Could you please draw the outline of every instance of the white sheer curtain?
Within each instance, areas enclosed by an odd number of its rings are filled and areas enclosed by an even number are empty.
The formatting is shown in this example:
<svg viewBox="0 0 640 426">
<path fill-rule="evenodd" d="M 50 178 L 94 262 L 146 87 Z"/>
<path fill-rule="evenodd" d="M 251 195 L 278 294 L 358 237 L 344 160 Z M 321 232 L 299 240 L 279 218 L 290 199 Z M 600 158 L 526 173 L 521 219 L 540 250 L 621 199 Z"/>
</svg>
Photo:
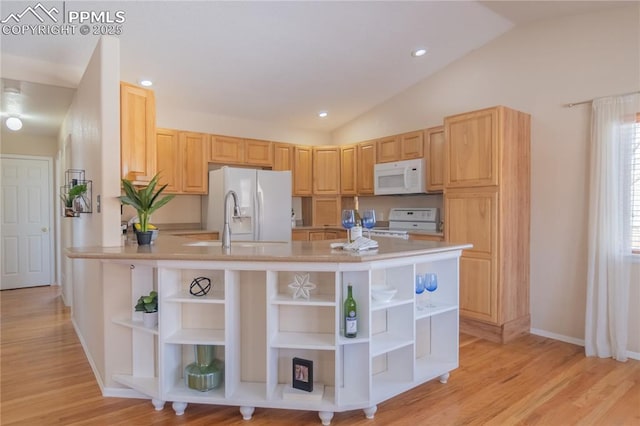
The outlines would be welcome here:
<svg viewBox="0 0 640 426">
<path fill-rule="evenodd" d="M 591 125 L 591 167 L 589 211 L 587 296 L 585 338 L 586 356 L 611 357 L 620 361 L 626 361 L 628 328 L 629 290 L 631 253 L 631 219 L 630 198 L 632 146 L 636 113 L 640 110 L 640 94 L 602 98 L 593 101 Z"/>
</svg>

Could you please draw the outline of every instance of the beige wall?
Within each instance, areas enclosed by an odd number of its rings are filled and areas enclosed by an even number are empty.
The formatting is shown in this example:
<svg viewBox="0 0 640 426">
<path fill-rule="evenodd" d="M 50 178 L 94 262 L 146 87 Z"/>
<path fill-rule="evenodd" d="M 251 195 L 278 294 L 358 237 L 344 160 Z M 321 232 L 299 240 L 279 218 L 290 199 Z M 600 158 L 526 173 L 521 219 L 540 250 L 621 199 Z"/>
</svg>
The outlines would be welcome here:
<svg viewBox="0 0 640 426">
<path fill-rule="evenodd" d="M 5 154 L 15 154 L 24 155 L 43 156 L 55 158 L 57 151 L 57 139 L 53 137 L 30 135 L 19 132 L 13 132 L 6 130 L 3 124 L 1 134 L 0 153 Z"/>
<path fill-rule="evenodd" d="M 86 179 L 93 181 L 93 213 L 64 221 L 62 235 L 70 235 L 66 245 L 81 246 L 107 246 L 120 245 L 120 204 L 116 197 L 120 194 L 119 169 L 112 164 L 118 164 L 120 155 L 119 130 L 119 39 L 106 37 L 100 40 L 86 68 L 60 132 L 59 143 L 65 168 L 84 169 Z M 95 300 L 102 300 L 102 263 L 95 260 L 73 260 L 72 265 L 73 298 L 72 315 L 74 323 L 92 364 L 99 376 L 104 376 L 103 308 L 102 304 L 96 304 Z M 96 198 L 101 195 L 101 212 L 97 209 Z M 65 227 L 70 227 L 70 233 L 66 232 Z"/>
<path fill-rule="evenodd" d="M 540 332 L 578 341 L 584 338 L 584 324 L 586 292 L 586 251 L 588 184 L 588 154 L 590 109 L 588 104 L 564 109 L 563 104 L 598 97 L 640 90 L 640 5 L 636 4 L 623 8 L 537 23 L 512 30 L 486 46 L 475 51 L 436 74 L 332 133 L 333 143 L 342 144 L 441 124 L 444 116 L 501 104 L 532 114 L 532 159 L 531 288 L 532 328 Z M 640 353 L 640 312 L 633 307 L 630 330 L 636 330 L 636 335 L 630 335 L 629 350 Z M 635 287 L 634 292 L 637 303 L 639 290 Z M 639 277 L 637 264 L 634 277 Z"/>
</svg>

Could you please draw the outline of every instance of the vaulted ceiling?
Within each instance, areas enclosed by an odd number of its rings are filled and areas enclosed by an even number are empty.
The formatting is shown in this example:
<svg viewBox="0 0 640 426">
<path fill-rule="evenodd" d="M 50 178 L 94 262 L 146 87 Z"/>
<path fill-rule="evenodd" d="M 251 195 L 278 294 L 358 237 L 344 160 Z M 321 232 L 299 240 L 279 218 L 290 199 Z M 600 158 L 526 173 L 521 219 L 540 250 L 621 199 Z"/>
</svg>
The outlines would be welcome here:
<svg viewBox="0 0 640 426">
<path fill-rule="evenodd" d="M 531 21 L 619 6 L 624 2 L 594 1 L 579 2 L 571 1 L 409 1 L 313 1 L 269 2 L 160 1 L 132 2 L 102 1 L 54 1 L 41 4 L 55 18 L 68 20 L 70 11 L 106 12 L 114 19 L 118 10 L 124 19 L 120 27 L 121 79 L 134 83 L 145 77 L 153 80 L 157 97 L 179 109 L 272 122 L 289 127 L 328 132 L 346 123 L 518 25 L 525 25 Z M 73 35 L 1 35 L 2 77 L 14 85 L 16 80 L 70 87 L 76 86 L 98 40 L 97 34 L 80 35 L 80 24 Z M 39 23 L 33 12 L 22 14 L 28 6 L 34 7 L 39 3 L 2 1 L 0 13 L 3 25 Z M 428 48 L 427 54 L 421 57 L 411 57 L 411 51 L 418 47 Z M 316 115 L 322 109 L 330 113 L 322 120 Z M 25 130 L 35 129 L 39 123 L 25 123 Z M 31 102 L 38 104 L 37 94 L 31 89 Z M 41 96 L 57 96 L 45 90 Z M 46 24 L 53 21 L 43 15 Z"/>
</svg>

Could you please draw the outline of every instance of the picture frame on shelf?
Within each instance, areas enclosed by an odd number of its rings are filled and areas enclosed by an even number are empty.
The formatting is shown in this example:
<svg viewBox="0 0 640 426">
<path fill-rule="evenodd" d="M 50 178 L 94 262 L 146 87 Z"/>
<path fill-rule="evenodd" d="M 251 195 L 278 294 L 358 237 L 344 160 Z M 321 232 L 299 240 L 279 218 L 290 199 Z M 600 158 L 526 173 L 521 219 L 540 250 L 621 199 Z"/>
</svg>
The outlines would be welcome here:
<svg viewBox="0 0 640 426">
<path fill-rule="evenodd" d="M 300 358 L 293 358 L 292 363 L 292 388 L 303 390 L 309 392 L 313 392 L 313 361 Z"/>
</svg>

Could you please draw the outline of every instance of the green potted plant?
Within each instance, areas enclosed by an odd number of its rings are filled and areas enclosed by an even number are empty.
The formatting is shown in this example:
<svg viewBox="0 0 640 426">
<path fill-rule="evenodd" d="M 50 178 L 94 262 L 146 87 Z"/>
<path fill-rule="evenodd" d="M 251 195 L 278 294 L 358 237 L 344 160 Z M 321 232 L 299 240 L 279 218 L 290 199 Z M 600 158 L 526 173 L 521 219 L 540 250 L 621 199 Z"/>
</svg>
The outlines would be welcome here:
<svg viewBox="0 0 640 426">
<path fill-rule="evenodd" d="M 151 240 L 152 232 L 149 227 L 149 219 L 151 214 L 174 198 L 174 195 L 167 195 L 161 198 L 160 196 L 167 186 L 167 184 L 163 185 L 156 191 L 159 176 L 157 173 L 152 179 L 147 186 L 136 188 L 130 180 L 122 179 L 125 195 L 118 197 L 122 204 L 130 205 L 136 209 L 140 223 L 140 229 L 136 233 L 139 245 L 150 244 Z"/>
<path fill-rule="evenodd" d="M 145 327 L 152 328 L 157 324 L 158 320 L 158 295 L 156 291 L 151 291 L 148 295 L 144 296 L 140 296 L 134 308 L 136 312 L 143 312 L 143 322 Z"/>
<path fill-rule="evenodd" d="M 65 210 L 65 217 L 74 217 L 78 216 L 78 211 L 74 207 L 74 201 L 79 197 L 83 197 L 87 190 L 87 184 L 78 184 L 73 186 L 63 187 L 68 190 L 64 193 L 60 194 L 60 198 L 64 204 Z"/>
</svg>

